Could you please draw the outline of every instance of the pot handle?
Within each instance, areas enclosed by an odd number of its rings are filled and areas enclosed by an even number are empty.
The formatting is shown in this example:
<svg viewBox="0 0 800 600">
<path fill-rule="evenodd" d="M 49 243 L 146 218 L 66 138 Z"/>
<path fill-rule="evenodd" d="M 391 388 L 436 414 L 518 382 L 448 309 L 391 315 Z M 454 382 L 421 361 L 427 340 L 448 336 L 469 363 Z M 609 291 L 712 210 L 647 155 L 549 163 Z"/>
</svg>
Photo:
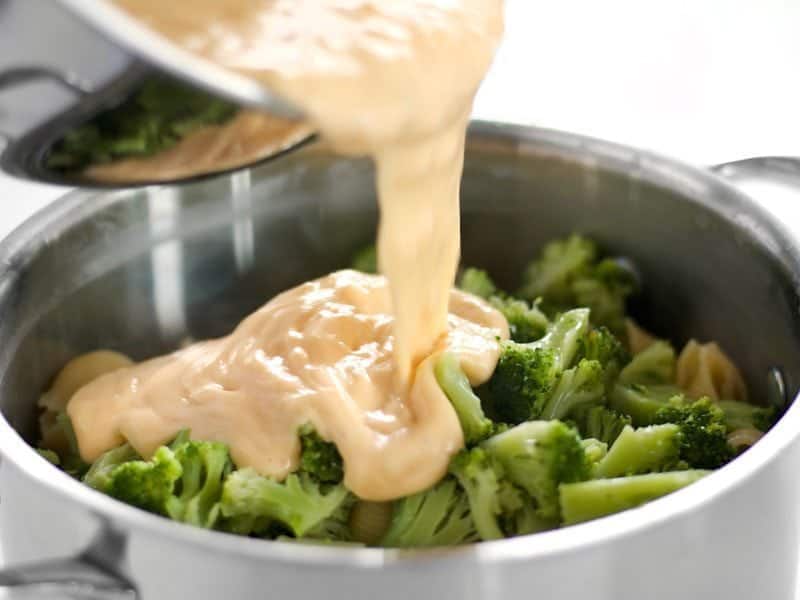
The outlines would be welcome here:
<svg viewBox="0 0 800 600">
<path fill-rule="evenodd" d="M 795 193 L 800 192 L 800 158 L 794 157 L 770 156 L 763 156 L 734 161 L 720 164 L 710 167 L 711 171 L 735 184 L 760 183 L 767 183 L 782 186 Z"/>
<path fill-rule="evenodd" d="M 68 558 L 47 560 L 41 562 L 0 569 L 0 590 L 10 591 L 10 598 L 16 597 L 15 592 L 26 598 L 44 595 L 72 598 L 80 600 L 139 600 L 139 595 L 135 587 L 123 577 L 117 574 L 106 565 L 119 563 L 124 553 L 125 541 L 123 537 L 112 530 L 105 524 L 89 547 L 77 556 Z"/>
<path fill-rule="evenodd" d="M 136 600 L 138 596 L 134 588 L 126 582 L 115 576 L 86 556 L 76 558 L 57 560 L 0 570 L 0 589 L 6 589 L 14 598 L 14 591 L 24 593 L 26 597 L 38 597 L 38 595 L 54 595 L 85 600 Z"/>
</svg>

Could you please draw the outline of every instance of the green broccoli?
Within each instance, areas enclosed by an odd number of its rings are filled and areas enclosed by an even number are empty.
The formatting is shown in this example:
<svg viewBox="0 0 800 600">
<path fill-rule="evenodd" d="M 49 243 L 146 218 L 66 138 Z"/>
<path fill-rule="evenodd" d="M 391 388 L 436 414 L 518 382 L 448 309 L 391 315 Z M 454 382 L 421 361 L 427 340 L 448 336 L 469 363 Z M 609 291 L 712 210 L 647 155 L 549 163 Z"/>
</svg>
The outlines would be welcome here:
<svg viewBox="0 0 800 600">
<path fill-rule="evenodd" d="M 573 235 L 568 238 L 551 242 L 545 246 L 540 256 L 527 267 L 519 294 L 523 299 L 534 300 L 541 297 L 546 314 L 554 314 L 578 306 L 590 308 L 592 315 L 592 322 L 596 325 L 604 325 L 618 336 L 625 337 L 625 301 L 637 288 L 636 279 L 631 270 L 619 261 L 607 259 L 598 262 L 598 250 L 593 242 L 578 235 Z"/>
<path fill-rule="evenodd" d="M 558 489 L 564 524 L 569 525 L 587 521 L 634 508 L 668 494 L 695 482 L 710 472 L 702 470 L 687 470 L 670 472 L 653 473 L 608 479 L 597 479 L 589 481 L 562 484 Z"/>
<path fill-rule="evenodd" d="M 623 368 L 619 376 L 619 382 L 628 385 L 636 384 L 647 385 L 674 384 L 676 358 L 674 348 L 666 341 L 657 341 L 635 356 L 629 364 Z"/>
<path fill-rule="evenodd" d="M 631 417 L 604 406 L 596 405 L 583 405 L 570 412 L 570 420 L 574 423 L 583 438 L 594 438 L 606 444 L 613 444 L 626 425 L 631 425 Z"/>
<path fill-rule="evenodd" d="M 56 432 L 66 440 L 66 448 L 59 446 L 60 453 L 47 449 L 41 448 L 37 450 L 50 460 L 54 454 L 58 457 L 58 462 L 54 463 L 70 475 L 76 478 L 82 478 L 91 466 L 82 459 L 80 454 L 77 439 L 70 419 L 65 411 L 60 411 L 55 417 L 55 422 L 51 427 L 50 431 L 51 437 Z"/>
<path fill-rule="evenodd" d="M 219 513 L 219 500 L 222 490 L 222 483 L 232 468 L 227 447 L 223 444 L 215 442 L 189 441 L 187 432 L 181 432 L 172 444 L 158 449 L 151 460 L 142 460 L 127 443 L 105 453 L 93 464 L 83 479 L 86 484 L 100 491 L 134 506 L 169 517 L 174 520 L 206 528 L 212 528 L 216 524 Z"/>
<path fill-rule="evenodd" d="M 123 444 L 101 455 L 91 466 L 81 480 L 94 489 L 104 492 L 109 488 L 114 470 L 121 464 L 136 460 L 142 460 L 129 444 Z"/>
<path fill-rule="evenodd" d="M 455 480 L 448 477 L 426 491 L 402 498 L 394 502 L 391 522 L 379 545 L 386 547 L 430 547 L 455 545 L 477 541 L 478 535 L 471 515 L 469 502 L 463 491 Z"/>
<path fill-rule="evenodd" d="M 596 360 L 603 366 L 606 391 L 610 391 L 623 368 L 631 361 L 631 357 L 622 342 L 605 327 L 591 329 L 580 341 L 580 346 L 577 357 L 579 359 Z"/>
<path fill-rule="evenodd" d="M 351 265 L 351 268 L 358 271 L 369 274 L 374 274 L 378 272 L 377 250 L 375 245 L 370 245 L 363 248 L 354 255 Z"/>
<path fill-rule="evenodd" d="M 609 400 L 609 406 L 618 412 L 630 417 L 634 426 L 640 427 L 655 423 L 655 415 L 671 398 L 683 398 L 681 390 L 675 386 L 670 385 L 654 386 L 633 385 L 629 386 L 618 384 L 613 387 Z"/>
<path fill-rule="evenodd" d="M 681 441 L 680 429 L 678 425 L 671 423 L 641 428 L 635 430 L 629 426 L 625 426 L 602 460 L 594 466 L 593 476 L 597 478 L 611 478 L 621 476 L 678 469 L 685 466 L 679 460 Z"/>
<path fill-rule="evenodd" d="M 300 468 L 314 477 L 321 482 L 335 484 L 342 481 L 344 474 L 342 458 L 335 444 L 325 441 L 317 434 L 312 425 L 308 424 L 300 428 L 299 432 L 301 447 Z"/>
<path fill-rule="evenodd" d="M 707 398 L 691 402 L 681 398 L 674 398 L 655 413 L 653 423 L 672 423 L 678 425 L 681 433 L 680 446 L 680 458 L 693 468 L 700 469 L 716 469 L 727 463 L 734 457 L 735 453 L 727 440 L 727 430 L 724 412 Z"/>
<path fill-rule="evenodd" d="M 224 482 L 221 501 L 221 513 L 228 519 L 240 517 L 261 518 L 277 521 L 286 526 L 295 537 L 303 537 L 317 528 L 324 525 L 327 520 L 337 516 L 343 518 L 340 509 L 343 504 L 351 501 L 349 492 L 340 484 L 333 486 L 321 484 L 307 473 L 292 473 L 282 482 L 260 475 L 250 467 L 232 472 Z"/>
<path fill-rule="evenodd" d="M 463 270 L 458 278 L 457 287 L 463 291 L 485 299 L 488 299 L 498 293 L 498 288 L 485 270 L 469 267 Z"/>
<path fill-rule="evenodd" d="M 603 402 L 605 388 L 603 368 L 597 360 L 583 360 L 576 366 L 562 373 L 556 386 L 539 414 L 538 418 L 543 420 L 562 419 L 575 410 L 581 407 L 596 406 Z"/>
<path fill-rule="evenodd" d="M 121 501 L 148 511 L 166 516 L 168 515 L 167 503 L 172 497 L 177 484 L 183 474 L 183 467 L 172 450 L 166 446 L 159 447 L 150 461 L 134 460 L 122 463 L 113 468 L 108 475 L 105 488 L 99 490 Z"/>
<path fill-rule="evenodd" d="M 452 404 L 459 419 L 464 435 L 466 444 L 474 444 L 491 435 L 493 428 L 492 422 L 486 418 L 483 412 L 480 399 L 473 391 L 455 356 L 450 353 L 444 353 L 439 360 L 435 368 L 435 375 L 439 385 Z"/>
<path fill-rule="evenodd" d="M 544 298 L 548 304 L 560 307 L 576 306 L 571 284 L 578 275 L 588 271 L 597 258 L 597 247 L 593 242 L 578 235 L 574 234 L 565 239 L 552 241 L 543 248 L 541 255 L 528 266 L 523 276 L 523 282 L 519 295 L 530 300 Z"/>
<path fill-rule="evenodd" d="M 145 81 L 139 91 L 120 105 L 102 113 L 86 124 L 69 131 L 55 146 L 51 154 L 47 158 L 47 166 L 53 170 L 76 171 L 95 164 L 101 164 L 128 157 L 151 156 L 172 147 L 184 137 L 203 126 L 223 123 L 231 119 L 238 110 L 237 106 L 171 79 L 163 77 L 152 77 Z"/>
<path fill-rule="evenodd" d="M 212 528 L 216 524 L 219 514 L 223 481 L 232 470 L 232 465 L 226 445 L 218 442 L 189 441 L 177 444 L 174 454 L 182 469 L 182 474 L 171 496 L 167 498 L 165 506 L 166 512 L 171 519 L 205 528 Z"/>
<path fill-rule="evenodd" d="M 607 455 L 608 448 L 608 444 L 592 437 L 580 440 L 586 457 L 587 464 L 592 468 Z"/>
<path fill-rule="evenodd" d="M 558 521 L 544 519 L 536 512 L 533 500 L 522 490 L 513 485 L 505 476 L 502 465 L 493 459 L 485 449 L 479 447 L 464 450 L 455 456 L 450 465 L 450 473 L 454 475 L 466 493 L 473 521 L 479 538 L 483 540 L 490 540 L 532 533 L 554 527 Z"/>
<path fill-rule="evenodd" d="M 585 306 L 590 308 L 592 316 L 592 322 L 598 325 L 605 326 L 619 336 L 626 337 L 626 300 L 638 287 L 633 273 L 620 262 L 610 259 L 606 259 L 599 262 L 590 272 L 576 277 L 572 284 L 575 306 Z"/>
<path fill-rule="evenodd" d="M 575 309 L 560 316 L 545 337 L 535 342 L 524 344 L 511 341 L 504 342 L 502 352 L 494 373 L 485 387 L 486 392 L 481 396 L 492 420 L 516 424 L 539 416 L 550 398 L 562 372 L 570 366 L 578 350 L 578 340 L 587 332 L 589 312 L 584 309 Z"/>
<path fill-rule="evenodd" d="M 749 403 L 729 400 L 722 400 L 717 402 L 717 406 L 724 412 L 726 426 L 729 432 L 737 429 L 752 428 L 765 432 L 769 430 L 775 420 L 775 409 L 771 407 L 758 406 Z"/>
<path fill-rule="evenodd" d="M 536 514 L 544 519 L 557 519 L 559 515 L 558 488 L 559 483 L 579 481 L 589 477 L 588 464 L 581 440 L 573 429 L 558 421 L 530 421 L 517 426 L 487 440 L 482 446 L 491 459 L 501 465 L 508 479 L 529 494 L 536 503 Z"/>
<path fill-rule="evenodd" d="M 505 296 L 493 296 L 489 298 L 489 303 L 505 317 L 509 325 L 510 336 L 512 340 L 521 343 L 527 343 L 535 341 L 544 336 L 550 326 L 550 322 L 546 315 L 541 311 L 536 303 L 530 304 L 523 300 Z"/>
</svg>

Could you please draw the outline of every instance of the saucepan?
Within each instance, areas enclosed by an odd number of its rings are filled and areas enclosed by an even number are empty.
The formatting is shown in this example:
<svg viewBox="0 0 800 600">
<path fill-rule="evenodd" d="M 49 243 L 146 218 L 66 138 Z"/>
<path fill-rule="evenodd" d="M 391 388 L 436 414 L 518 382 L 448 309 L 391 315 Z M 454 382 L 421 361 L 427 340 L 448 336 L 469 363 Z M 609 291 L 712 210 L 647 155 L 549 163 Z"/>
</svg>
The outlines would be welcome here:
<svg viewBox="0 0 800 600">
<path fill-rule="evenodd" d="M 111 187 L 120 183 L 120 179 L 109 180 L 55 167 L 50 160 L 59 143 L 86 124 L 116 108 L 140 91 L 143 84 L 154 77 L 173 76 L 183 84 L 205 90 L 238 106 L 256 106 L 274 115 L 301 118 L 298 109 L 254 81 L 195 58 L 168 43 L 127 16 L 110 2 L 103 0 L 0 0 L 0 169 L 15 176 L 41 182 L 82 186 Z M 132 184 L 197 179 L 274 158 L 286 149 L 306 142 L 312 135 L 311 130 L 303 130 L 258 153 L 243 156 L 232 165 L 230 159 L 207 165 L 203 171 L 180 174 L 141 173 L 125 182 Z"/>
<path fill-rule="evenodd" d="M 640 508 L 584 524 L 535 535 L 444 550 L 412 551 L 317 546 L 242 538 L 180 525 L 117 502 L 86 487 L 47 463 L 28 445 L 36 439 L 36 399 L 49 380 L 70 357 L 97 348 L 114 348 L 140 359 L 175 348 L 185 339 L 218 336 L 278 291 L 347 264 L 354 250 L 374 239 L 377 217 L 372 167 L 368 161 L 337 157 L 314 143 L 261 167 L 180 187 L 155 187 L 109 192 L 72 192 L 25 223 L 0 246 L 0 494 L 0 537 L 9 567 L 0 574 L 0 584 L 19 590 L 35 589 L 80 598 L 193 599 L 313 598 L 452 599 L 539 598 L 614 600 L 793 598 L 798 561 L 800 501 L 800 405 L 791 404 L 800 382 L 800 245 L 786 228 L 725 179 L 738 173 L 798 180 L 791 161 L 746 162 L 713 172 L 615 144 L 547 130 L 478 123 L 470 129 L 463 186 L 463 258 L 466 263 L 487 268 L 506 286 L 546 240 L 577 230 L 591 236 L 615 254 L 633 257 L 647 288 L 632 310 L 647 327 L 680 343 L 692 335 L 719 341 L 739 362 L 756 397 L 785 404 L 785 414 L 763 440 L 727 466 L 690 487 Z"/>
</svg>

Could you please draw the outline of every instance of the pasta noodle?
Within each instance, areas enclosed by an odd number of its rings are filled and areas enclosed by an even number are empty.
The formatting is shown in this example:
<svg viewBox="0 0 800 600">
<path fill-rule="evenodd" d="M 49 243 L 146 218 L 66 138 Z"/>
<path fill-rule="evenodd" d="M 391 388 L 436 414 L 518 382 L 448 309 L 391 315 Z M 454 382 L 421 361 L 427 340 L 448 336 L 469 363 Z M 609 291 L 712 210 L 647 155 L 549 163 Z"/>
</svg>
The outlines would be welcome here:
<svg viewBox="0 0 800 600">
<path fill-rule="evenodd" d="M 657 338 L 641 327 L 633 319 L 629 318 L 626 321 L 626 331 L 630 352 L 635 355 L 640 353 L 648 348 L 657 341 Z"/>
<path fill-rule="evenodd" d="M 754 428 L 744 428 L 735 430 L 728 434 L 727 441 L 734 449 L 747 448 L 752 446 L 765 435 L 760 431 Z"/>
<path fill-rule="evenodd" d="M 369 545 L 375 545 L 382 539 L 390 524 L 393 506 L 391 502 L 374 502 L 360 501 L 354 507 L 350 516 L 350 527 L 354 540 Z"/>
<path fill-rule="evenodd" d="M 698 398 L 706 396 L 714 400 L 726 399 L 747 402 L 746 386 L 738 369 L 735 365 L 715 342 L 700 344 L 695 340 L 691 340 L 679 355 L 677 362 L 677 383 L 688 395 Z"/>
<path fill-rule="evenodd" d="M 54 380 L 52 386 L 39 399 L 38 406 L 44 410 L 39 419 L 42 436 L 42 446 L 57 451 L 62 451 L 66 450 L 68 442 L 63 428 L 59 426 L 58 421 L 59 414 L 63 413 L 69 400 L 80 388 L 104 374 L 132 364 L 131 359 L 120 353 L 107 350 L 88 352 L 71 360 L 63 367 Z"/>
</svg>

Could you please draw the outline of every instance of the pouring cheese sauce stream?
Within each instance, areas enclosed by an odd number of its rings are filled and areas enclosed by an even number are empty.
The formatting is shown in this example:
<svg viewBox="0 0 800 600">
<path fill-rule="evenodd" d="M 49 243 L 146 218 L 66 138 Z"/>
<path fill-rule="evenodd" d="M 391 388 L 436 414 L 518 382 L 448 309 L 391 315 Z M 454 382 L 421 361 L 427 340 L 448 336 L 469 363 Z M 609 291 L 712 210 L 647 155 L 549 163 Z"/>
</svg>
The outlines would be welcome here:
<svg viewBox="0 0 800 600">
<path fill-rule="evenodd" d="M 474 95 L 489 66 L 502 33 L 502 0 L 233 0 L 194 0 L 190 11 L 163 0 L 116 0 L 116 5 L 189 52 L 256 79 L 302 108 L 310 121 L 339 153 L 372 156 L 376 166 L 381 220 L 377 246 L 382 276 L 343 270 L 282 293 L 243 321 L 231 335 L 108 373 L 81 388 L 67 404 L 84 459 L 91 461 L 126 440 L 145 457 L 186 427 L 194 437 L 228 443 L 234 463 L 280 479 L 296 468 L 299 457 L 298 427 L 310 421 L 322 437 L 336 443 L 345 463 L 345 486 L 364 500 L 389 500 L 425 489 L 443 477 L 451 456 L 464 445 L 457 416 L 435 379 L 433 368 L 444 350 L 455 353 L 473 386 L 489 379 L 500 353 L 498 340 L 509 337 L 506 320 L 481 300 L 451 289 L 459 260 L 459 189 L 466 129 Z"/>
</svg>

